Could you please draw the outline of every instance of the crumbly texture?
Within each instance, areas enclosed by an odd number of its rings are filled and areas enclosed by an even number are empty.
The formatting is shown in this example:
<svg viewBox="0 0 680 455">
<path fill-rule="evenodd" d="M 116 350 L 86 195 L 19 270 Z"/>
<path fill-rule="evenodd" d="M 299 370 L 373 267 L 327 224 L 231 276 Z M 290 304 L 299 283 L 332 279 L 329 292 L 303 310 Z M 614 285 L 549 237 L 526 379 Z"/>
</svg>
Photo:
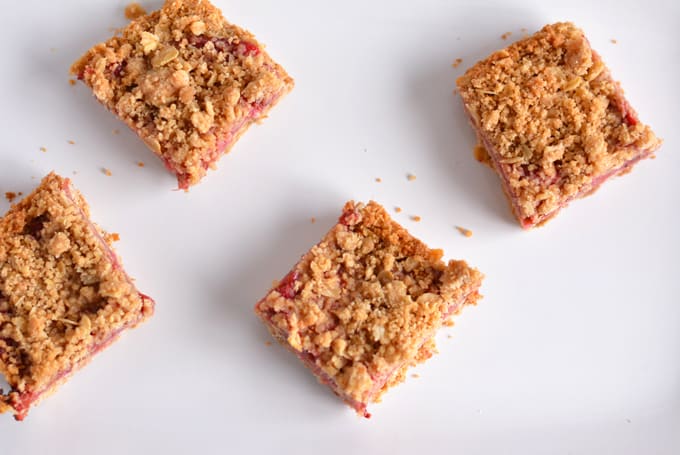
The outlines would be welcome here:
<svg viewBox="0 0 680 455">
<path fill-rule="evenodd" d="M 271 107 L 293 87 L 293 81 L 281 66 L 274 62 L 250 33 L 226 21 L 219 10 L 205 0 L 168 0 L 162 9 L 135 20 L 109 41 L 96 45 L 72 66 L 71 71 L 92 88 L 95 96 L 139 135 L 177 177 L 180 188 L 185 188 L 198 182 L 223 153 L 227 152 L 245 130 L 253 123 L 264 117 Z"/>
<path fill-rule="evenodd" d="M 337 225 L 301 259 L 291 272 L 256 305 L 256 311 L 277 338 L 281 339 L 303 359 L 308 359 L 314 364 L 309 366 L 342 397 L 360 411 L 359 406 L 378 399 L 386 389 L 402 380 L 408 367 L 431 356 L 434 351 L 432 336 L 450 314 L 458 312 L 464 304 L 476 302 L 482 275 L 462 261 L 442 262 L 442 250 L 430 249 L 395 222 L 379 204 L 372 202 L 366 205 L 347 202 Z"/>
<path fill-rule="evenodd" d="M 0 411 L 14 410 L 17 419 L 22 419 L 30 406 L 88 360 L 96 352 L 111 342 L 121 330 L 135 325 L 153 313 L 153 301 L 139 293 L 120 265 L 119 260 L 106 241 L 106 234 L 89 221 L 89 208 L 79 192 L 72 188 L 68 180 L 53 173 L 45 177 L 39 187 L 0 219 L 0 371 L 12 389 L 5 394 L 0 393 Z"/>
<path fill-rule="evenodd" d="M 639 122 L 636 114 L 625 99 L 619 84 L 613 79 L 598 54 L 592 50 L 582 31 L 570 23 L 558 23 L 546 26 L 535 34 L 491 55 L 468 70 L 457 82 L 465 107 L 494 168 L 501 176 L 515 212 L 523 226 L 528 227 L 544 221 L 573 198 L 585 195 L 607 178 L 651 154 L 661 143 L 649 127 Z M 483 153 L 477 153 L 478 159 L 484 160 Z"/>
</svg>

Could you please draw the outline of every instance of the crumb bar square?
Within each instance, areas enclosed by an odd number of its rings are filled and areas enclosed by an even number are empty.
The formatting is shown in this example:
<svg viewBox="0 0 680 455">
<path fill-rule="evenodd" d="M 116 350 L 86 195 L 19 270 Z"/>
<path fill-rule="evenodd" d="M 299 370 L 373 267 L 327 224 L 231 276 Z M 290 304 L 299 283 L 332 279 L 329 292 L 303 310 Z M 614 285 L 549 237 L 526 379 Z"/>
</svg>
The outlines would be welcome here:
<svg viewBox="0 0 680 455">
<path fill-rule="evenodd" d="M 82 196 L 67 179 L 52 173 L 43 179 L 39 187 L 0 219 L 0 372 L 12 389 L 6 392 L 0 390 L 0 412 L 12 411 L 17 420 L 23 420 L 30 408 L 90 360 L 92 356 L 111 344 L 123 330 L 134 327 L 153 313 L 154 301 L 137 291 L 110 245 L 108 235 L 89 220 L 89 208 Z"/>
<path fill-rule="evenodd" d="M 590 194 L 610 177 L 627 172 L 639 161 L 652 155 L 661 143 L 648 126 L 642 123 L 600 57 L 591 47 L 582 30 L 570 23 L 557 23 L 545 27 L 534 35 L 517 42 L 477 63 L 457 80 L 458 91 L 489 162 L 499 175 L 515 216 L 523 228 L 530 228 L 544 223 L 572 200 Z"/>
<path fill-rule="evenodd" d="M 209 168 L 214 167 L 219 158 L 229 150 L 252 123 L 264 118 L 272 107 L 293 88 L 293 80 L 280 65 L 273 61 L 252 34 L 226 21 L 219 10 L 206 0 L 168 0 L 160 10 L 134 20 L 116 36 L 94 47 L 72 65 L 71 72 L 91 88 L 96 98 L 137 133 L 177 178 L 179 187 L 185 189 L 199 182 Z"/>
<path fill-rule="evenodd" d="M 364 205 L 348 201 L 338 222 L 256 306 L 255 311 L 275 338 L 292 350 L 315 375 L 359 414 L 369 418 L 367 403 L 377 401 L 388 388 L 402 381 L 408 368 L 429 358 L 435 351 L 433 336 L 446 320 L 461 310 L 464 305 L 476 303 L 483 275 L 462 261 L 442 262 L 442 250 L 430 249 L 391 219 L 384 209 L 374 201 Z"/>
</svg>

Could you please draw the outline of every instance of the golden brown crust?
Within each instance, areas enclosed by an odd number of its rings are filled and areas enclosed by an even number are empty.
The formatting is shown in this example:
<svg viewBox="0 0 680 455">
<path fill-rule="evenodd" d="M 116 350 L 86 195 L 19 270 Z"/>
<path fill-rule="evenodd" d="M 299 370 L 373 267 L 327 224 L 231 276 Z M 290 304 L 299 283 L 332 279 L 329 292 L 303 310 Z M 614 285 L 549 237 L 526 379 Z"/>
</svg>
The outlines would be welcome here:
<svg viewBox="0 0 680 455">
<path fill-rule="evenodd" d="M 137 19 L 108 41 L 95 46 L 73 65 L 71 71 L 91 87 L 96 97 L 135 131 L 178 177 L 180 187 L 184 188 L 198 182 L 224 151 L 228 150 L 252 122 L 264 117 L 269 109 L 293 87 L 293 81 L 281 66 L 274 62 L 250 33 L 226 21 L 219 10 L 205 0 L 168 0 L 162 9 Z"/>
<path fill-rule="evenodd" d="M 403 378 L 399 371 L 412 363 L 426 358 L 424 346 L 451 313 L 459 311 L 464 304 L 475 302 L 482 275 L 462 261 L 442 262 L 442 250 L 430 249 L 395 222 L 379 204 L 372 202 L 366 205 L 348 202 L 337 225 L 301 259 L 288 276 L 257 304 L 256 311 L 274 333 L 283 333 L 291 349 L 313 359 L 316 367 L 335 383 L 336 391 L 351 401 L 365 403 L 376 400 L 387 387 Z"/>
<path fill-rule="evenodd" d="M 11 407 L 22 417 L 31 403 L 84 362 L 96 351 L 110 342 L 121 330 L 135 325 L 153 312 L 153 302 L 140 294 L 120 266 L 119 260 L 106 242 L 107 236 L 89 221 L 89 209 L 81 194 L 71 187 L 68 180 L 52 173 L 45 177 L 39 187 L 0 219 L 0 372 L 13 389 L 3 397 L 5 411 Z"/>
<path fill-rule="evenodd" d="M 613 172 L 638 158 L 650 155 L 661 143 L 648 126 L 639 122 L 635 113 L 625 99 L 618 83 L 614 81 L 598 54 L 592 50 L 582 31 L 570 23 L 559 23 L 546 26 L 535 34 L 491 55 L 468 70 L 456 83 L 468 113 L 497 170 L 504 181 L 518 217 L 522 223 L 534 224 L 552 215 L 568 201 L 597 186 Z"/>
</svg>

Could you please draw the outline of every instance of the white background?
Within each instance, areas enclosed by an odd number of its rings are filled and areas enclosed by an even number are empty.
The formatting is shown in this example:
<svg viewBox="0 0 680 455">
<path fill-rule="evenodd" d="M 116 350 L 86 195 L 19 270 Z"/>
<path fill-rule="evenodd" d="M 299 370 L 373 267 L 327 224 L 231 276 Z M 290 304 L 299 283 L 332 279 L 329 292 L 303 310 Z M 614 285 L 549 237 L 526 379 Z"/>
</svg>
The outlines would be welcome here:
<svg viewBox="0 0 680 455">
<path fill-rule="evenodd" d="M 0 190 L 29 192 L 50 169 L 71 177 L 91 205 L 94 221 L 122 237 L 116 248 L 140 289 L 157 300 L 156 317 L 125 336 L 18 423 L 8 415 L 0 416 L 0 454 L 319 453 L 603 454 L 677 454 L 680 450 L 680 282 L 678 271 L 680 211 L 679 140 L 680 8 L 675 1 L 572 1 L 561 8 L 539 0 L 523 2 L 379 1 L 217 1 L 228 19 L 252 31 L 296 80 L 296 87 L 261 126 L 254 127 L 200 184 L 187 193 L 175 191 L 175 180 L 137 138 L 95 101 L 86 87 L 68 85 L 69 64 L 92 45 L 110 36 L 109 28 L 125 25 L 122 0 L 23 1 L 3 4 L 0 165 Z M 482 300 L 437 337 L 440 354 L 415 370 L 420 375 L 391 390 L 369 420 L 358 418 L 280 346 L 266 346 L 270 337 L 252 311 L 254 304 L 334 222 L 347 199 L 380 201 L 414 234 L 454 258 L 462 258 L 486 273 Z M 646 160 L 626 176 L 607 183 L 596 195 L 573 204 L 542 229 L 523 233 L 510 214 L 496 175 L 471 157 L 475 139 L 453 90 L 456 77 L 476 61 L 530 31 L 557 20 L 571 20 L 581 27 L 622 85 L 641 118 L 666 140 L 656 160 Z M 455 224 L 474 230 L 472 239 L 458 234 Z M 456 58 L 464 59 L 459 68 L 450 66 Z"/>
</svg>

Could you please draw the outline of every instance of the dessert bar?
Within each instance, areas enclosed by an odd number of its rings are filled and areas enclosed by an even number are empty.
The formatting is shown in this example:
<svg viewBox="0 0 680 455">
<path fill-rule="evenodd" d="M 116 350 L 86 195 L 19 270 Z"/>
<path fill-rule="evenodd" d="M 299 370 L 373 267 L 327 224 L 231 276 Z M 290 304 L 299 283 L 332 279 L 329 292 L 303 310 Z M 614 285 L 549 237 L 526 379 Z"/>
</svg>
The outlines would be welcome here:
<svg viewBox="0 0 680 455">
<path fill-rule="evenodd" d="M 374 201 L 365 205 L 348 201 L 338 222 L 255 307 L 255 311 L 268 327 L 273 336 L 295 353 L 316 376 L 361 415 L 368 417 L 367 404 L 378 400 L 387 389 L 403 380 L 406 371 L 409 367 L 430 357 L 434 351 L 433 336 L 446 320 L 461 310 L 464 305 L 476 303 L 482 275 L 462 261 L 442 262 L 442 250 L 430 249 L 391 219 L 384 209 Z"/>
<path fill-rule="evenodd" d="M 111 344 L 123 330 L 134 327 L 153 313 L 154 303 L 150 298 L 138 292 L 109 243 L 107 235 L 89 220 L 89 209 L 81 194 L 72 186 L 69 180 L 52 173 L 45 177 L 38 188 L 21 202 L 13 206 L 0 221 L 0 375 L 4 376 L 12 390 L 0 391 L 0 412 L 12 411 L 17 420 L 22 420 L 30 408 L 90 360 L 92 356 Z"/>
<path fill-rule="evenodd" d="M 251 124 L 265 117 L 269 111 L 293 86 L 293 81 L 281 66 L 274 62 L 250 33 L 226 21 L 219 10 L 206 0 L 168 0 L 160 10 L 134 20 L 116 36 L 94 47 L 72 66 L 71 71 L 93 90 L 95 97 L 136 132 L 177 178 L 179 187 L 185 189 L 197 183 L 222 155 L 228 151 Z"/>
<path fill-rule="evenodd" d="M 545 27 L 535 34 L 491 55 L 468 70 L 457 82 L 458 90 L 481 145 L 486 151 L 488 161 L 498 174 L 515 215 L 524 229 L 543 224 L 574 199 L 591 193 L 610 177 L 627 172 L 639 161 L 650 156 L 662 144 L 650 128 L 642 123 L 600 57 L 591 47 L 582 30 L 570 23 L 557 23 Z"/>
</svg>

